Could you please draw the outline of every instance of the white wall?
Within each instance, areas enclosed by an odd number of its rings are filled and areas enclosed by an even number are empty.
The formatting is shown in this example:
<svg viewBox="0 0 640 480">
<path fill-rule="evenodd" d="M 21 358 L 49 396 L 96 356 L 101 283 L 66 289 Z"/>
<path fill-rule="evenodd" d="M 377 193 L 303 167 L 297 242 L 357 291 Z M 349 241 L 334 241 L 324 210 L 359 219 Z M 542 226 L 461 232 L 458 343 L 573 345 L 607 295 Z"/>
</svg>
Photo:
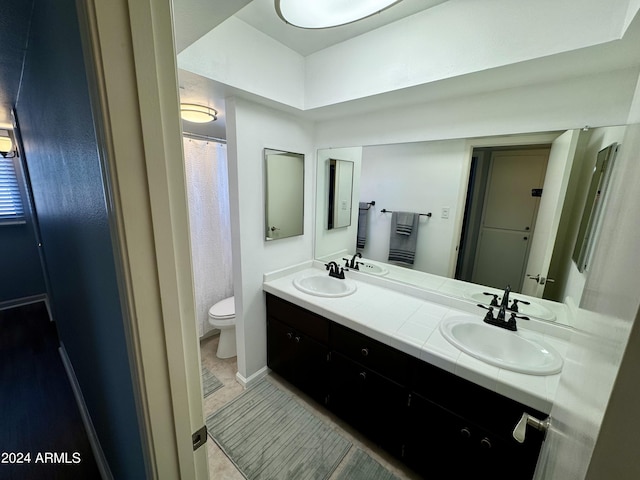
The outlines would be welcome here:
<svg viewBox="0 0 640 480">
<path fill-rule="evenodd" d="M 464 203 L 460 206 L 461 188 L 467 188 L 461 180 L 468 177 L 470 153 L 465 140 L 440 141 L 363 147 L 362 170 L 360 182 L 360 201 L 376 201 L 369 214 L 367 240 L 362 253 L 363 257 L 386 262 L 388 258 L 390 237 L 391 213 L 381 213 L 382 209 L 434 214 L 431 218 L 420 216 L 415 260 L 413 269 L 443 276 L 451 276 L 450 257 L 456 253 L 457 238 L 456 219 L 460 209 L 464 209 Z M 450 211 L 448 220 L 441 218 L 441 207 L 448 207 Z"/>
<path fill-rule="evenodd" d="M 177 55 L 180 68 L 230 86 L 298 108 L 304 108 L 304 58 L 297 53 L 238 19 L 231 17 Z"/>
<path fill-rule="evenodd" d="M 236 298 L 236 325 L 238 349 L 238 374 L 246 380 L 266 366 L 266 315 L 264 297 L 262 290 L 263 274 L 275 270 L 311 259 L 313 244 L 313 210 L 315 194 L 313 127 L 311 123 L 239 98 L 227 99 L 228 152 L 233 253 L 234 259 L 234 290 Z M 305 154 L 304 216 L 304 235 L 266 242 L 264 232 L 264 148 Z"/>
<path fill-rule="evenodd" d="M 361 167 L 362 147 L 345 147 L 347 148 L 326 149 L 318 150 L 317 155 L 316 231 L 315 258 L 321 258 L 344 250 L 348 252 L 355 253 L 357 231 L 359 193 L 360 187 Z M 348 160 L 354 162 L 352 206 L 351 211 L 351 224 L 347 227 L 328 230 L 326 214 L 328 206 L 328 166 L 327 161 L 330 159 Z"/>
<path fill-rule="evenodd" d="M 629 124 L 640 123 L 640 79 L 638 79 L 633 99 L 631 102 L 631 106 L 629 110 L 629 116 L 627 122 L 625 122 Z"/>
<path fill-rule="evenodd" d="M 420 103 L 420 97 L 411 98 L 406 104 L 391 106 L 381 111 L 355 114 L 319 122 L 317 130 L 318 147 L 384 144 L 475 137 L 581 128 L 586 125 L 597 126 L 626 124 L 628 118 L 630 103 L 638 81 L 638 68 L 633 68 L 586 76 L 468 96 L 460 96 L 429 103 Z"/>
<path fill-rule="evenodd" d="M 306 58 L 306 108 L 313 108 L 418 85 L 521 62 L 610 41 L 620 38 L 628 11 L 628 0 L 601 1 L 593 0 L 542 0 L 534 2 L 515 2 L 508 0 L 485 0 L 481 2 L 466 0 L 450 0 L 437 6 L 318 52 Z"/>
<path fill-rule="evenodd" d="M 578 0 L 523 2 L 507 0 L 450 0 L 437 6 L 304 57 L 234 17 L 228 19 L 179 54 L 178 67 L 233 87 L 300 109 L 312 109 L 421 85 L 430 85 L 445 79 L 462 79 L 466 75 L 539 59 L 547 60 L 557 54 L 609 43 L 621 37 L 638 7 L 635 0 Z M 532 77 L 539 83 L 558 67 L 566 74 L 575 68 L 583 72 L 604 71 L 602 56 L 598 62 L 565 61 L 554 65 L 549 64 L 529 71 L 530 76 L 520 77 L 518 85 L 530 83 Z M 467 87 L 476 91 L 505 87 L 497 76 L 494 81 L 481 85 L 477 82 L 468 82 Z"/>
</svg>

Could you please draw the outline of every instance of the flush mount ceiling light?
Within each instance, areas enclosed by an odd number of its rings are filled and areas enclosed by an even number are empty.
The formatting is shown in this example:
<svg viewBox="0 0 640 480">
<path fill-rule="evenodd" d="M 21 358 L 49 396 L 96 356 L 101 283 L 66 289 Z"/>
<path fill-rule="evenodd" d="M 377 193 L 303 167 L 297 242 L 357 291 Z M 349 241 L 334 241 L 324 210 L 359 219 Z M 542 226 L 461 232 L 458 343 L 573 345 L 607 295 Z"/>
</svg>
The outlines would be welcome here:
<svg viewBox="0 0 640 480">
<path fill-rule="evenodd" d="M 217 111 L 210 107 L 194 104 L 183 103 L 180 105 L 181 117 L 184 120 L 195 123 L 206 123 L 217 120 Z"/>
<path fill-rule="evenodd" d="M 297 27 L 311 29 L 327 28 L 355 22 L 379 12 L 402 0 L 319 0 L 314 1 L 304 0 L 275 0 L 275 7 L 278 14 L 285 22 Z"/>
</svg>

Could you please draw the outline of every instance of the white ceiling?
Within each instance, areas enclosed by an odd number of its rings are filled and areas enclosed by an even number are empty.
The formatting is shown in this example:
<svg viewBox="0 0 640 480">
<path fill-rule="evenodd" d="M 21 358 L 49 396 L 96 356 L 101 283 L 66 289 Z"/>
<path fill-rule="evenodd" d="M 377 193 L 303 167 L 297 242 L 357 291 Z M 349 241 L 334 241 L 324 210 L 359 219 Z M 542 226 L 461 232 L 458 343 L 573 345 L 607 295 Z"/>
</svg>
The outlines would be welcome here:
<svg viewBox="0 0 640 480">
<path fill-rule="evenodd" d="M 174 0 L 174 24 L 177 53 L 182 51 L 235 13 L 235 17 L 278 41 L 301 55 L 305 56 L 435 6 L 447 0 L 404 0 L 380 13 L 351 24 L 326 29 L 314 30 L 301 29 L 287 24 L 277 15 L 275 8 L 275 0 Z M 196 124 L 184 122 L 184 130 L 192 133 L 219 138 L 226 138 L 226 121 L 224 109 L 224 98 L 234 92 L 229 87 L 209 79 L 184 70 L 179 70 L 180 100 L 186 103 L 192 102 L 210 105 L 218 110 L 218 120 L 208 124 Z M 264 102 L 264 99 L 256 98 L 256 101 Z"/>
<path fill-rule="evenodd" d="M 406 17 L 445 2 L 447 0 L 404 0 L 379 13 L 357 22 L 337 27 L 314 30 L 303 29 L 286 24 L 277 14 L 274 5 L 274 0 L 254 0 L 236 13 L 236 17 L 302 55 L 305 56 Z"/>
<path fill-rule="evenodd" d="M 388 108 L 414 102 L 417 90 L 422 101 L 431 101 L 473 94 L 488 88 L 506 88 L 594 72 L 600 72 L 639 65 L 640 18 L 636 18 L 623 39 L 619 41 L 527 62 L 435 83 L 349 102 L 345 105 L 335 105 L 302 112 L 291 109 L 291 113 L 318 120 L 379 108 Z M 235 17 L 264 33 L 304 56 L 331 46 L 432 7 L 436 8 L 447 0 L 405 0 L 383 12 L 353 24 L 316 31 L 300 29 L 286 24 L 278 16 L 274 7 L 274 0 L 254 0 L 236 13 Z M 233 88 L 195 74 L 180 70 L 179 75 L 181 100 L 211 105 L 220 110 L 219 121 L 203 126 L 187 125 L 186 130 L 222 138 L 226 138 L 226 123 L 223 109 L 225 97 L 236 93 Z M 179 25 L 187 26 L 184 20 L 176 17 L 176 37 L 180 36 Z M 210 3 L 223 4 L 230 0 L 209 0 Z M 256 97 L 255 101 L 269 104 L 268 99 Z M 202 2 L 205 0 L 173 0 L 177 2 Z M 207 33 L 208 29 L 198 34 L 196 39 Z M 241 96 L 248 96 L 247 92 L 241 92 Z M 275 107 L 287 110 L 283 105 Z M 217 18 L 218 25 L 223 20 Z"/>
</svg>

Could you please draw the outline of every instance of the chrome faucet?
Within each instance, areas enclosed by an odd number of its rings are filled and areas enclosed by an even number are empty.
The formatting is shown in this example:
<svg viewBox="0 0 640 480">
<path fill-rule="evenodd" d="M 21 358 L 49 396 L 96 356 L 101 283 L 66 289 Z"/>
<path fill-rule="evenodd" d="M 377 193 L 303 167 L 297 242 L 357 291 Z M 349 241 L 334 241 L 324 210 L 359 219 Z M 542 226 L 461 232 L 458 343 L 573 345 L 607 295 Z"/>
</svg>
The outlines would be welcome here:
<svg viewBox="0 0 640 480">
<path fill-rule="evenodd" d="M 361 252 L 357 252 L 350 260 L 346 258 L 342 259 L 345 260 L 345 268 L 351 268 L 349 269 L 359 270 L 359 262 L 356 262 L 356 258 L 362 258 Z"/>
<path fill-rule="evenodd" d="M 345 279 L 344 270 L 343 268 L 338 266 L 338 264 L 334 261 L 330 261 L 329 263 L 325 264 L 326 269 L 329 271 L 329 276 L 340 279 Z"/>
</svg>

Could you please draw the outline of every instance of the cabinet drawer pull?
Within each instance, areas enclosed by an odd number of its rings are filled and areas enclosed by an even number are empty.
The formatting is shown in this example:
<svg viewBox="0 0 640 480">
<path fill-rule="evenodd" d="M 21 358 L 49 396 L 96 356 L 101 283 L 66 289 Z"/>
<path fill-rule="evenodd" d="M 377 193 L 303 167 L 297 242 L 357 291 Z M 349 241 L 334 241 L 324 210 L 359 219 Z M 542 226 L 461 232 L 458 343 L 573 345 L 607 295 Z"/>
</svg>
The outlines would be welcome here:
<svg viewBox="0 0 640 480">
<path fill-rule="evenodd" d="M 361 371 L 359 375 L 362 380 L 366 380 L 366 372 L 363 371 L 362 373 Z"/>
<path fill-rule="evenodd" d="M 367 349 L 366 347 L 361 349 L 361 354 L 364 356 L 368 356 L 369 350 L 368 352 L 368 347 Z"/>
<path fill-rule="evenodd" d="M 286 335 L 287 339 L 291 340 L 293 336 L 294 335 L 290 332 L 289 331 Z"/>
<path fill-rule="evenodd" d="M 464 427 L 466 428 L 462 428 L 460 432 L 461 436 L 465 439 L 467 439 L 471 438 L 471 432 L 468 428 Z"/>
<path fill-rule="evenodd" d="M 301 339 L 301 337 L 300 336 L 296 336 L 295 338 L 295 342 L 298 343 L 300 343 Z"/>
<path fill-rule="evenodd" d="M 485 438 L 482 439 L 480 443 L 481 447 L 488 449 L 492 448 L 492 445 L 489 439 L 485 437 Z"/>
</svg>

